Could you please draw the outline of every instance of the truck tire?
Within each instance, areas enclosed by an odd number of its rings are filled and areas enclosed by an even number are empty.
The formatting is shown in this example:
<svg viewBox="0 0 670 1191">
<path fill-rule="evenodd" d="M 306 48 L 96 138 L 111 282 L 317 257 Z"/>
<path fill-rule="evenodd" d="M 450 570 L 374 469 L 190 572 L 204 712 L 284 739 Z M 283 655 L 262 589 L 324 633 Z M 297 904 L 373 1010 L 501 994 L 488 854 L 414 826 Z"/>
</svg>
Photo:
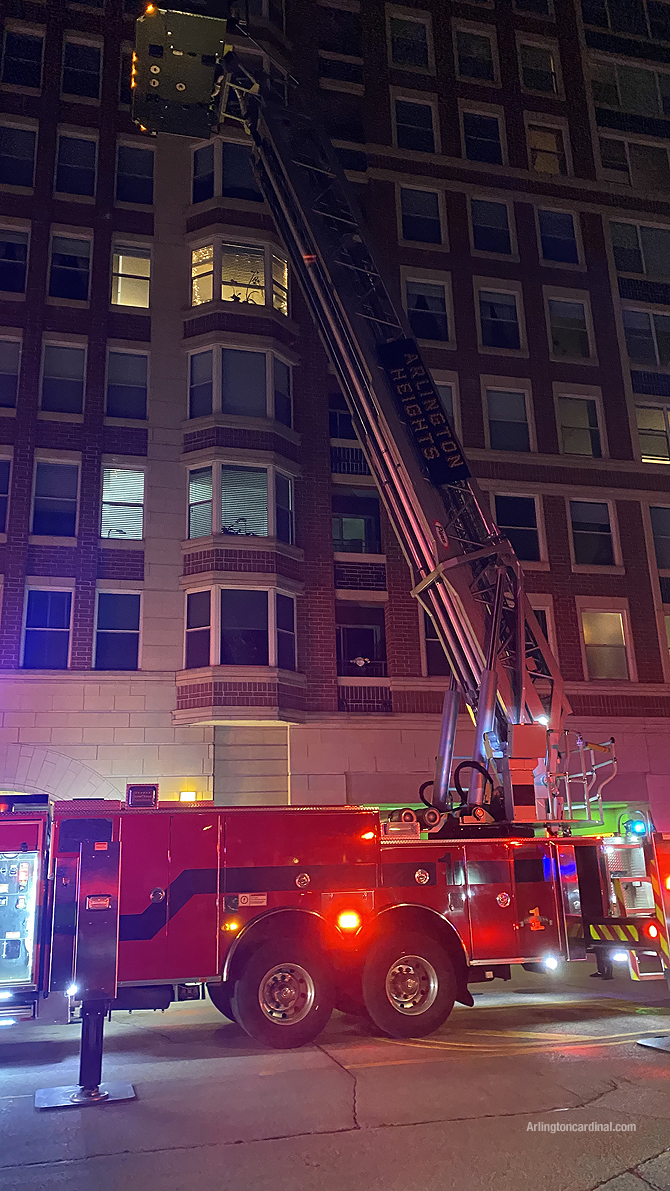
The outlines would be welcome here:
<svg viewBox="0 0 670 1191">
<path fill-rule="evenodd" d="M 277 1049 L 290 1049 L 312 1042 L 321 1032 L 330 1018 L 334 1005 L 335 982 L 331 965 L 327 957 L 312 942 L 291 938 L 267 941 L 251 954 L 235 983 L 231 1004 L 235 1020 L 256 1041 Z"/>
<path fill-rule="evenodd" d="M 381 936 L 371 946 L 364 964 L 362 982 L 365 1006 L 375 1025 L 389 1036 L 399 1038 L 420 1037 L 431 1033 L 444 1023 L 453 1009 L 457 988 L 454 970 L 447 952 L 429 936 L 418 932 L 408 932 Z"/>
<path fill-rule="evenodd" d="M 225 983 L 207 984 L 208 994 L 212 1002 L 219 1012 L 231 1022 L 235 1022 L 231 1004 L 231 993 L 229 985 Z"/>
</svg>

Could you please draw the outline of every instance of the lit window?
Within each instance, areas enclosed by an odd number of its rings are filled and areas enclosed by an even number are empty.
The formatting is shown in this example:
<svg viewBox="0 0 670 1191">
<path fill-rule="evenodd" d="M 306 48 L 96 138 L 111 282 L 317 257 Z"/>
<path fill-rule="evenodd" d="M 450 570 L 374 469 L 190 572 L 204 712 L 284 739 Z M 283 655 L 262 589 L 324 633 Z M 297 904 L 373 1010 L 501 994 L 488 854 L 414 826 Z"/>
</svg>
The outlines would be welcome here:
<svg viewBox="0 0 670 1191">
<path fill-rule="evenodd" d="M 497 164 L 502 164 L 503 160 L 499 121 L 497 117 L 470 112 L 463 112 L 463 129 L 465 145 L 465 155 L 468 160 Z"/>
<path fill-rule="evenodd" d="M 461 77 L 489 81 L 495 81 L 495 72 L 491 39 L 485 35 L 469 31 L 459 30 L 456 35 L 458 66 L 458 72 Z"/>
<path fill-rule="evenodd" d="M 670 460 L 670 436 L 668 422 L 668 408 L 662 407 L 636 406 L 636 417 L 642 461 L 647 462 L 669 464 Z"/>
<path fill-rule="evenodd" d="M 148 249 L 119 245 L 114 248 L 112 260 L 112 279 L 111 304 L 148 309 L 150 302 L 151 253 Z"/>
<path fill-rule="evenodd" d="M 418 339 L 448 341 L 449 337 L 445 289 L 444 284 L 437 284 L 407 280 L 406 288 L 408 316 L 413 332 Z"/>
<path fill-rule="evenodd" d="M 42 37 L 34 34 L 24 34 L 8 30 L 5 33 L 2 67 L 2 83 L 35 89 L 39 89 L 41 85 L 43 42 Z"/>
<path fill-rule="evenodd" d="M 95 658 L 94 669 L 99 670 L 137 670 L 138 664 L 140 617 L 140 594 L 98 592 Z"/>
<path fill-rule="evenodd" d="M 497 525 L 503 534 L 508 537 L 517 557 L 522 561 L 538 561 L 540 557 L 539 535 L 537 523 L 537 514 L 535 498 L 531 497 L 495 495 L 495 517 Z"/>
<path fill-rule="evenodd" d="M 64 47 L 62 78 L 62 93 L 69 95 L 99 99 L 100 87 L 101 58 L 102 52 L 100 47 L 73 41 L 66 41 Z"/>
<path fill-rule="evenodd" d="M 189 538 L 196 538 L 210 535 L 212 531 L 212 499 L 213 495 L 212 478 L 212 467 L 208 467 L 189 471 Z"/>
<path fill-rule="evenodd" d="M 547 210 L 538 210 L 542 258 L 546 261 L 553 261 L 563 263 L 578 263 L 578 256 L 573 217 L 572 213 Z"/>
<path fill-rule="evenodd" d="M 95 192 L 97 141 L 61 135 L 58 139 L 55 188 L 56 192 L 85 196 L 94 196 Z"/>
<path fill-rule="evenodd" d="M 53 235 L 51 246 L 51 264 L 49 286 L 49 296 L 79 301 L 88 301 L 91 243 L 87 240 L 81 240 Z"/>
<path fill-rule="evenodd" d="M 128 145 L 119 145 L 117 153 L 116 200 L 137 205 L 151 205 L 153 201 L 153 185 L 154 155 L 152 150 Z"/>
<path fill-rule="evenodd" d="M 36 133 L 31 130 L 2 124 L 0 128 L 0 183 L 32 189 L 34 177 L 34 165 L 36 142 Z"/>
<path fill-rule="evenodd" d="M 434 192 L 402 187 L 400 192 L 401 198 L 402 232 L 403 239 L 411 241 L 438 244 L 442 243 L 438 194 Z"/>
<path fill-rule="evenodd" d="M 435 138 L 433 126 L 433 111 L 431 105 L 398 99 L 395 104 L 397 146 L 404 149 L 417 150 L 431 153 L 435 153 Z"/>
<path fill-rule="evenodd" d="M 23 668 L 63 670 L 67 668 L 68 660 L 71 610 L 72 596 L 71 592 L 48 590 L 29 590 L 27 600 Z"/>
<path fill-rule="evenodd" d="M 86 354 L 83 348 L 46 345 L 44 351 L 41 398 L 41 408 L 46 411 L 66 413 L 81 413 L 83 408 L 85 365 Z"/>
<path fill-rule="evenodd" d="M 222 589 L 221 594 L 221 665 L 267 666 L 269 662 L 268 617 L 268 591 L 256 590 Z"/>
<path fill-rule="evenodd" d="M 57 464 L 48 462 L 37 462 L 36 467 L 35 490 L 33 510 L 32 533 L 36 535 L 71 537 L 75 536 L 76 526 L 78 479 L 78 467 L 74 465 Z"/>
<path fill-rule="evenodd" d="M 390 20 L 391 58 L 394 65 L 415 67 L 427 69 L 429 65 L 428 37 L 426 24 L 420 21 L 391 16 Z"/>
<path fill-rule="evenodd" d="M 482 346 L 501 348 L 507 350 L 519 350 L 521 345 L 516 299 L 515 294 L 479 291 L 479 300 Z"/>
<path fill-rule="evenodd" d="M 16 407 L 21 347 L 20 341 L 0 340 L 0 407 L 11 408 Z"/>
<path fill-rule="evenodd" d="M 524 86 L 531 90 L 549 93 L 556 93 L 558 89 L 553 52 L 546 47 L 539 46 L 534 44 L 522 43 L 520 47 L 520 55 L 522 79 Z"/>
<path fill-rule="evenodd" d="M 650 507 L 650 513 L 654 542 L 656 559 L 659 569 L 670 570 L 670 508 L 664 507 Z"/>
<path fill-rule="evenodd" d="M 582 611 L 581 615 L 587 667 L 588 678 L 592 680 L 605 679 L 629 679 L 629 673 L 624 631 L 623 616 L 621 612 Z"/>
<path fill-rule="evenodd" d="M 142 354 L 112 351 L 108 352 L 107 376 L 106 409 L 107 416 L 136 419 L 145 419 L 147 408 L 147 379 L 148 357 Z"/>
<path fill-rule="evenodd" d="M 615 562 L 608 504 L 603 503 L 571 500 L 570 509 L 573 545 L 575 563 L 580 565 L 601 566 L 613 566 Z"/>
<path fill-rule="evenodd" d="M 527 129 L 527 134 L 530 170 L 544 174 L 555 175 L 567 175 L 567 166 L 562 133 L 559 129 L 541 126 L 529 125 Z"/>
<path fill-rule="evenodd" d="M 332 496 L 333 548 L 335 552 L 377 554 L 381 553 L 381 536 L 379 498 L 377 494 L 368 489 L 342 488 L 338 485 Z"/>
<path fill-rule="evenodd" d="M 548 301 L 551 337 L 551 351 L 556 356 L 574 358 L 590 358 L 589 338 L 584 303 L 551 298 Z"/>
<path fill-rule="evenodd" d="M 471 199 L 471 212 L 473 235 L 473 246 L 478 251 L 497 253 L 507 255 L 511 254 L 511 242 L 507 204 L 485 200 Z"/>
<path fill-rule="evenodd" d="M 224 301 L 262 305 L 265 305 L 265 250 L 247 245 L 222 244 L 221 278 L 221 296 Z"/>
<path fill-rule="evenodd" d="M 213 353 L 211 349 L 200 353 L 193 354 L 190 358 L 189 403 L 189 418 L 205 417 L 213 412 Z"/>
<path fill-rule="evenodd" d="M 286 259 L 272 254 L 272 267 L 273 289 L 272 298 L 273 308 L 288 317 L 288 267 Z"/>
<path fill-rule="evenodd" d="M 559 425 L 562 451 L 566 453 L 598 458 L 602 457 L 601 445 L 596 402 L 590 399 L 561 396 L 558 401 Z"/>
<path fill-rule="evenodd" d="M 495 450 L 530 451 L 530 439 L 527 419 L 525 394 L 521 392 L 493 390 L 489 389 L 487 393 L 487 400 L 490 446 Z"/>
<path fill-rule="evenodd" d="M 268 474 L 266 469 L 222 465 L 221 470 L 221 533 L 244 536 L 268 536 Z"/>
<path fill-rule="evenodd" d="M 195 306 L 213 300 L 214 250 L 213 243 L 200 248 L 193 250 L 191 254 L 191 305 Z"/>
<path fill-rule="evenodd" d="M 101 536 L 105 538 L 120 538 L 142 540 L 143 534 L 144 472 L 126 469 L 103 468 Z"/>
<path fill-rule="evenodd" d="M 185 669 L 191 669 L 209 666 L 210 662 L 211 600 L 211 593 L 207 590 L 187 594 L 186 614 Z"/>
</svg>

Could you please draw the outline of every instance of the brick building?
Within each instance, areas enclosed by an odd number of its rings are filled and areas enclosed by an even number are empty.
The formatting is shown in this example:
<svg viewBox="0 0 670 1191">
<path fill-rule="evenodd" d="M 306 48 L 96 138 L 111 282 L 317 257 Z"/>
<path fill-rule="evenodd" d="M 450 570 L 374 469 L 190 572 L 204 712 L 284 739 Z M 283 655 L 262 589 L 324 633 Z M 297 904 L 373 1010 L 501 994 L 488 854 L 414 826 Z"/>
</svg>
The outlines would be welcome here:
<svg viewBox="0 0 670 1191">
<path fill-rule="evenodd" d="M 410 595 L 406 565 L 387 525 L 341 397 L 252 176 L 244 136 L 234 130 L 209 142 L 142 135 L 128 107 L 135 3 L 6 0 L 0 84 L 0 556 L 0 789 L 51 790 L 58 796 L 115 796 L 131 780 L 158 781 L 164 798 L 187 791 L 222 802 L 407 801 L 432 770 L 446 666 L 440 648 Z M 621 766 L 612 797 L 640 799 L 665 792 L 670 775 L 670 422 L 670 4 L 652 0 L 429 0 L 401 5 L 372 0 L 286 0 L 285 29 L 280 0 L 249 0 L 257 38 L 278 64 L 300 75 L 307 101 L 319 107 L 384 253 L 388 270 L 482 486 L 523 561 L 529 592 L 558 654 L 577 724 L 592 738 L 617 737 Z"/>
</svg>

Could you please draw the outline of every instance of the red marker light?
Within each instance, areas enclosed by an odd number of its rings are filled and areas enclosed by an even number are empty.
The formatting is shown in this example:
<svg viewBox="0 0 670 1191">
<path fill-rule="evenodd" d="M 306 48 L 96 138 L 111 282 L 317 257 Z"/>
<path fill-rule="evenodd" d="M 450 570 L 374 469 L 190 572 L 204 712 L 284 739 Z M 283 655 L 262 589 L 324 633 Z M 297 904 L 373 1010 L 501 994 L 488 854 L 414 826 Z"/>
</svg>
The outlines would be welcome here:
<svg viewBox="0 0 670 1191">
<path fill-rule="evenodd" d="M 337 922 L 338 927 L 342 930 L 357 930 L 362 922 L 360 916 L 355 910 L 341 912 L 338 917 Z"/>
<path fill-rule="evenodd" d="M 361 837 L 362 840 L 372 840 L 376 837 L 374 831 L 369 831 L 362 834 Z"/>
<path fill-rule="evenodd" d="M 648 937 L 653 939 L 657 938 L 659 934 L 659 930 L 657 926 L 653 923 L 649 923 L 645 925 L 644 930 Z"/>
</svg>

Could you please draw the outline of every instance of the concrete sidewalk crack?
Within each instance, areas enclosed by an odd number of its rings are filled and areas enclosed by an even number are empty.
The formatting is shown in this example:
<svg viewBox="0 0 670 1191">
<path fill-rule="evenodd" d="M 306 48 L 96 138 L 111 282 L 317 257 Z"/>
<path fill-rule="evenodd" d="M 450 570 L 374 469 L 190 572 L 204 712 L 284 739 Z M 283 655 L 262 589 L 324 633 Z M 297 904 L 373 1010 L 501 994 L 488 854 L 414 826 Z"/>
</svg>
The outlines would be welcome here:
<svg viewBox="0 0 670 1191">
<path fill-rule="evenodd" d="M 358 1130 L 362 1128 L 358 1120 L 358 1076 L 343 1064 L 322 1045 L 317 1042 L 314 1045 L 352 1080 L 352 1119 L 354 1123 L 354 1129 Z"/>
</svg>

